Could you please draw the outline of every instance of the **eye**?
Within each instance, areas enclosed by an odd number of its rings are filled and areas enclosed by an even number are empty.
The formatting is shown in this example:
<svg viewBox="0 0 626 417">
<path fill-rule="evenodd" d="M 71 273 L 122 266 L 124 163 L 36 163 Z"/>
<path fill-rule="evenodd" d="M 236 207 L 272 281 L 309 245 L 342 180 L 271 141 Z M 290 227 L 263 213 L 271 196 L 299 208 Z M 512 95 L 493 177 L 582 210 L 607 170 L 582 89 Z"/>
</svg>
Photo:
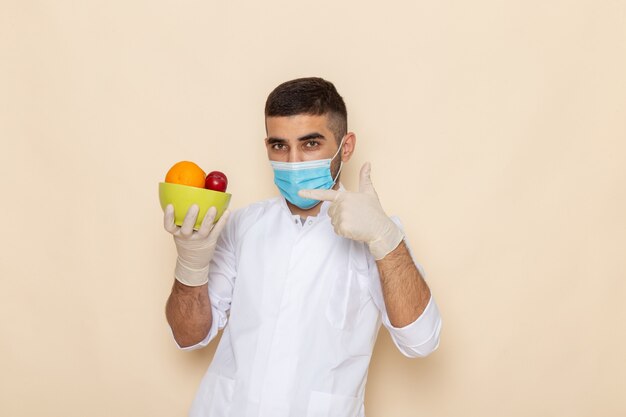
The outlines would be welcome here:
<svg viewBox="0 0 626 417">
<path fill-rule="evenodd" d="M 308 149 L 313 149 L 319 147 L 320 143 L 318 141 L 314 140 L 310 140 L 310 141 L 305 142 L 305 147 Z"/>
<path fill-rule="evenodd" d="M 286 149 L 286 145 L 281 143 L 275 143 L 271 145 L 271 148 L 272 150 L 281 151 Z"/>
</svg>

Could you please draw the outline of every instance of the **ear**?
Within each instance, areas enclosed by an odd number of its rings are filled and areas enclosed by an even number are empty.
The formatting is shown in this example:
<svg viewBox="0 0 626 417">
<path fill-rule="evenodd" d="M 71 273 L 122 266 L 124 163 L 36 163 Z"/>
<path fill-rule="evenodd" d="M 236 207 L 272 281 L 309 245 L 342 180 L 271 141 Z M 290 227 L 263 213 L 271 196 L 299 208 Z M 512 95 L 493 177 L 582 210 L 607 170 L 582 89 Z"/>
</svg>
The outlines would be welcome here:
<svg viewBox="0 0 626 417">
<path fill-rule="evenodd" d="M 346 162 L 350 160 L 355 149 L 356 143 L 356 135 L 352 132 L 348 132 L 345 137 L 341 153 L 341 161 Z"/>
</svg>

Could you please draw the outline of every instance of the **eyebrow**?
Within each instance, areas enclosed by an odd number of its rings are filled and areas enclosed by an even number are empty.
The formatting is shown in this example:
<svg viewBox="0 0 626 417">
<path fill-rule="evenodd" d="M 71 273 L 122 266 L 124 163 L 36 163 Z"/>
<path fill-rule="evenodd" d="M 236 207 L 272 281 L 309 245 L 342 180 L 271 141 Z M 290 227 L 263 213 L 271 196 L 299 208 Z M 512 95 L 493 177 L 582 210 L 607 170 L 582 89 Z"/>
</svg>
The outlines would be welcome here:
<svg viewBox="0 0 626 417">
<path fill-rule="evenodd" d="M 299 142 L 314 139 L 319 139 L 326 140 L 325 136 L 320 133 L 316 132 L 312 132 L 312 133 L 307 134 L 297 139 Z M 287 141 L 286 139 L 275 137 L 269 137 L 268 140 L 268 144 L 282 143 L 286 143 Z"/>
</svg>

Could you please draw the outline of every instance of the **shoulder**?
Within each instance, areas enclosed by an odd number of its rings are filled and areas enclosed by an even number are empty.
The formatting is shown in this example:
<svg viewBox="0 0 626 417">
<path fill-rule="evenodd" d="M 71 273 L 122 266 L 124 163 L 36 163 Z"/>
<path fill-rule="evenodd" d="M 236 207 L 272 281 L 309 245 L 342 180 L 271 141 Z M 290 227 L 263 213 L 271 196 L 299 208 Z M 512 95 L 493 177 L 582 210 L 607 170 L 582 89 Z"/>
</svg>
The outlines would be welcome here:
<svg viewBox="0 0 626 417">
<path fill-rule="evenodd" d="M 234 210 L 231 216 L 231 223 L 238 223 L 257 220 L 261 216 L 274 208 L 279 207 L 280 203 L 280 197 L 275 197 L 263 200 L 262 200 Z"/>
<path fill-rule="evenodd" d="M 275 197 L 263 200 L 262 200 L 237 209 L 232 212 L 226 226 L 227 233 L 233 237 L 241 236 L 254 224 L 260 220 L 263 216 L 269 212 L 280 208 L 281 201 L 280 200 L 281 197 Z"/>
</svg>

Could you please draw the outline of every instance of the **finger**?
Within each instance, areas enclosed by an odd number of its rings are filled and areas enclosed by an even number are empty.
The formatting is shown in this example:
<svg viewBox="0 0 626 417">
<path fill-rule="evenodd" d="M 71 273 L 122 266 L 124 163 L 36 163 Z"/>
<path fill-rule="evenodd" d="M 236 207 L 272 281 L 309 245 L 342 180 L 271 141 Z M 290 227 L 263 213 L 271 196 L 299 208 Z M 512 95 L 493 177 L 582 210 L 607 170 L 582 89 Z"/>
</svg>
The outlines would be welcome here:
<svg viewBox="0 0 626 417">
<path fill-rule="evenodd" d="M 340 192 L 335 190 L 300 190 L 297 194 L 301 197 L 315 200 L 328 201 L 335 201 L 337 198 Z"/>
<path fill-rule="evenodd" d="M 331 204 L 328 210 L 328 214 L 331 219 L 334 218 L 337 211 L 338 205 L 336 204 Z"/>
<path fill-rule="evenodd" d="M 176 233 L 177 227 L 175 224 L 175 221 L 174 208 L 172 204 L 168 204 L 166 207 L 164 215 L 164 227 L 166 231 L 172 234 Z"/>
<path fill-rule="evenodd" d="M 188 209 L 186 214 L 181 227 L 180 232 L 183 236 L 190 236 L 193 232 L 193 228 L 196 222 L 199 210 L 198 205 L 194 204 Z"/>
<path fill-rule="evenodd" d="M 217 209 L 214 207 L 210 207 L 207 211 L 205 215 L 201 225 L 198 231 L 198 234 L 203 237 L 208 236 L 213 226 L 213 222 L 217 213 Z"/>
<path fill-rule="evenodd" d="M 339 229 L 339 224 L 335 224 L 337 223 L 333 224 L 333 229 L 336 235 L 341 236 Z"/>
<path fill-rule="evenodd" d="M 331 217 L 331 225 L 332 225 L 334 229 L 335 228 L 337 227 L 338 219 L 335 217 Z"/>
<path fill-rule="evenodd" d="M 372 183 L 370 175 L 371 173 L 371 163 L 367 162 L 363 164 L 363 165 L 360 171 L 359 191 L 363 193 L 375 194 L 375 190 Z"/>
<path fill-rule="evenodd" d="M 218 221 L 213 228 L 211 234 L 214 235 L 214 236 L 216 240 L 222 230 L 225 226 L 230 215 L 230 211 L 226 210 L 222 215 Z"/>
</svg>

